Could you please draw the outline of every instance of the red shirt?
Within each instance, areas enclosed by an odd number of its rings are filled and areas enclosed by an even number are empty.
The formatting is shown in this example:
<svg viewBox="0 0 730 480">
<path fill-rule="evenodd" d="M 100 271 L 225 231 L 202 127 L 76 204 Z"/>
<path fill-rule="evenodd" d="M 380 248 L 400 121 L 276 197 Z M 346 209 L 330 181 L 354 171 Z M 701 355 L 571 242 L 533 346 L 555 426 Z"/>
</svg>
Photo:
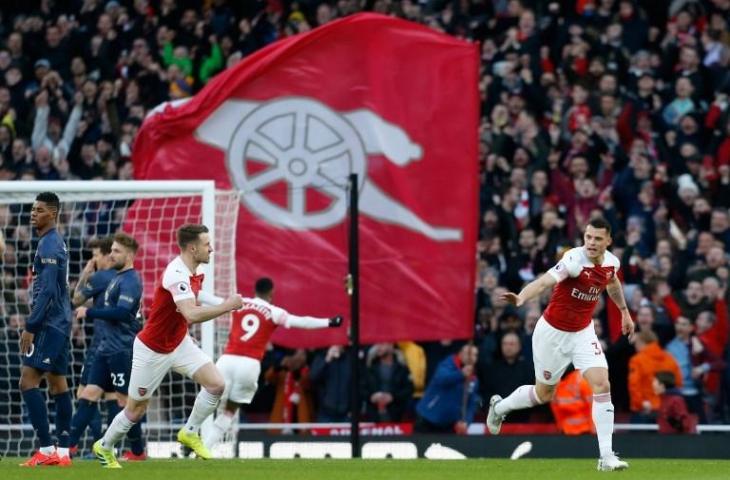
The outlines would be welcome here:
<svg viewBox="0 0 730 480">
<path fill-rule="evenodd" d="M 571 332 L 577 332 L 587 327 L 592 321 L 593 312 L 600 297 L 608 284 L 618 272 L 620 265 L 618 258 L 606 250 L 602 265 L 595 265 L 588 258 L 583 247 L 579 247 L 567 251 L 559 263 L 548 271 L 558 282 L 554 289 L 547 308 L 543 316 L 549 324 L 560 330 Z"/>
<path fill-rule="evenodd" d="M 241 309 L 232 312 L 231 327 L 228 341 L 224 350 L 224 354 L 239 355 L 261 360 L 265 354 L 266 348 L 271 336 L 279 325 L 285 325 L 288 315 L 286 311 L 259 298 L 245 298 Z"/>
<path fill-rule="evenodd" d="M 186 299 L 195 299 L 201 289 L 204 278 L 203 274 L 192 274 L 179 256 L 168 264 L 163 275 L 162 283 L 156 287 L 150 314 L 138 336 L 140 340 L 149 348 L 159 353 L 169 353 L 175 350 L 188 333 L 188 323 L 182 314 L 178 311 L 176 302 Z"/>
</svg>

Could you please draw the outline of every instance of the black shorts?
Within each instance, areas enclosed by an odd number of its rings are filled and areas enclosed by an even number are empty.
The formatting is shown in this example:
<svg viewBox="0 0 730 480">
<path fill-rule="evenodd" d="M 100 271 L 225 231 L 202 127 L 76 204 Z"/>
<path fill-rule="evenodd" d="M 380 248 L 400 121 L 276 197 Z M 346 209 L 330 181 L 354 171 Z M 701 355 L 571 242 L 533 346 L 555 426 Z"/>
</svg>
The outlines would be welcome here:
<svg viewBox="0 0 730 480">
<path fill-rule="evenodd" d="M 67 375 L 68 371 L 70 355 L 70 344 L 69 337 L 56 329 L 45 327 L 35 335 L 29 354 L 22 355 L 22 364 L 28 366 L 44 371 L 60 375 Z"/>
<path fill-rule="evenodd" d="M 97 352 L 95 356 L 95 360 L 91 366 L 88 377 L 88 381 L 87 385 L 95 385 L 101 388 L 106 392 L 110 392 L 114 391 L 127 396 L 129 379 L 131 374 L 132 358 L 132 353 L 123 351 L 112 354 L 102 354 Z"/>
<path fill-rule="evenodd" d="M 88 385 L 89 377 L 92 367 L 96 360 L 96 348 L 86 350 L 85 356 L 84 363 L 82 367 L 79 385 Z"/>
</svg>

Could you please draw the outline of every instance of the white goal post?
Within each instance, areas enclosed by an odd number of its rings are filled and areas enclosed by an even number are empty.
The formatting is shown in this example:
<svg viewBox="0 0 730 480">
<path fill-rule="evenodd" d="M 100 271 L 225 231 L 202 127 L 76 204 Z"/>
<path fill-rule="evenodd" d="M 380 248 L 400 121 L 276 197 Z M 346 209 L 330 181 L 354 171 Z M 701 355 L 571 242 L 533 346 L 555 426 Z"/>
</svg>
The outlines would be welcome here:
<svg viewBox="0 0 730 480">
<path fill-rule="evenodd" d="M 56 193 L 61 201 L 58 229 L 67 243 L 69 251 L 69 278 L 72 289 L 90 254 L 87 244 L 90 239 L 124 231 L 135 237 L 141 245 L 134 266 L 140 271 L 144 284 L 143 313 L 148 311 L 152 294 L 165 266 L 178 252 L 175 242 L 175 230 L 184 223 L 202 223 L 208 227 L 214 243 L 214 251 L 210 263 L 204 266 L 205 277 L 204 290 L 224 297 L 236 292 L 235 240 L 239 200 L 238 192 L 216 190 L 212 180 L 165 181 L 24 181 L 0 182 L 0 227 L 6 239 L 7 249 L 2 265 L 0 287 L 0 455 L 26 455 L 33 449 L 33 432 L 19 394 L 17 383 L 20 367 L 15 345 L 16 336 L 29 312 L 29 269 L 38 236 L 31 230 L 29 219 L 30 207 L 38 193 L 48 191 Z M 165 440 L 174 432 L 169 431 L 189 413 L 194 385 L 170 374 L 167 382 L 151 404 L 147 420 L 150 425 L 170 425 L 170 428 L 147 429 L 148 441 Z M 90 326 L 75 323 L 72 335 L 72 366 L 68 381 L 75 392 L 85 349 L 89 342 Z M 220 325 L 219 337 L 227 333 L 227 317 L 191 328 L 191 333 L 200 340 L 201 347 L 213 359 L 217 358 L 216 329 Z M 89 436 L 81 442 L 80 447 L 88 446 Z M 52 422 L 54 410 L 52 404 L 49 409 Z M 162 395 L 173 396 L 171 400 L 161 399 Z"/>
</svg>

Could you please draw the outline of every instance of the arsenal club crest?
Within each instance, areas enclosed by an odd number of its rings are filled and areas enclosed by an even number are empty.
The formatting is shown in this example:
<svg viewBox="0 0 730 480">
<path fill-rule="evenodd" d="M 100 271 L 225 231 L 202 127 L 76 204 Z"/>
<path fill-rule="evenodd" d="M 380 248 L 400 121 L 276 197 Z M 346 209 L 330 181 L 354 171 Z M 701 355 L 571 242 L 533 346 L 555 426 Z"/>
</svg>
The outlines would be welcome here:
<svg viewBox="0 0 730 480">
<path fill-rule="evenodd" d="M 545 379 L 546 380 L 550 380 L 552 376 L 551 372 L 550 372 L 546 370 L 544 372 L 543 370 L 543 375 Z"/>
<path fill-rule="evenodd" d="M 141 387 L 139 387 L 138 390 L 139 395 L 144 397 L 147 392 L 147 388 Z"/>
</svg>

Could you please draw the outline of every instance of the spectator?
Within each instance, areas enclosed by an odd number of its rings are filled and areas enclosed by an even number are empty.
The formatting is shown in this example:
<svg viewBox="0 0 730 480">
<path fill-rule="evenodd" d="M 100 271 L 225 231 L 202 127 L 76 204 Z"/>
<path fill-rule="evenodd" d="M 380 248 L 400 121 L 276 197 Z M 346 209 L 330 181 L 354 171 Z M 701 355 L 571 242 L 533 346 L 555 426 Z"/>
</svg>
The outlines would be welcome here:
<svg viewBox="0 0 730 480">
<path fill-rule="evenodd" d="M 717 359 L 712 357 L 706 350 L 697 337 L 693 335 L 694 327 L 689 319 L 685 317 L 680 317 L 675 321 L 676 337 L 667 345 L 666 349 L 675 359 L 682 374 L 682 388 L 677 390 L 682 396 L 686 404 L 702 423 L 706 422 L 705 409 L 703 399 L 703 378 L 710 370 Z"/>
<path fill-rule="evenodd" d="M 298 349 L 282 359 L 278 367 L 273 366 L 265 373 L 265 381 L 275 385 L 276 393 L 270 417 L 271 423 L 308 423 L 312 421 L 314 416 L 311 395 L 311 389 L 305 349 Z"/>
<path fill-rule="evenodd" d="M 350 351 L 339 345 L 335 345 L 314 355 L 309 374 L 309 379 L 317 394 L 317 422 L 343 422 L 348 420 L 351 407 L 351 370 Z"/>
<path fill-rule="evenodd" d="M 667 125 L 671 127 L 678 125 L 681 118 L 695 110 L 695 103 L 692 97 L 695 92 L 695 90 L 691 80 L 685 77 L 679 77 L 675 83 L 675 98 L 665 108 L 663 112 L 663 118 Z"/>
<path fill-rule="evenodd" d="M 61 135 L 61 121 L 57 118 L 49 119 L 50 112 L 48 91 L 44 89 L 36 96 L 36 117 L 33 129 L 32 142 L 32 148 L 37 149 L 43 146 L 50 150 L 57 148 L 61 148 L 65 152 L 69 152 L 72 140 L 76 134 L 82 111 L 81 104 L 83 97 L 79 92 L 74 96 L 75 104 L 68 122 L 63 130 L 63 135 Z M 53 78 L 48 83 L 61 81 L 59 76 L 51 74 L 43 79 Z"/>
<path fill-rule="evenodd" d="M 420 399 L 423 395 L 425 389 L 426 359 L 424 349 L 414 342 L 406 341 L 402 341 L 397 344 L 398 348 L 404 355 L 405 362 L 409 370 L 411 379 L 413 384 L 413 398 Z"/>
<path fill-rule="evenodd" d="M 682 375 L 674 358 L 659 346 L 656 335 L 650 331 L 643 331 L 636 334 L 635 345 L 637 352 L 631 359 L 629 363 L 629 371 L 628 384 L 630 399 L 630 409 L 633 414 L 632 421 L 638 423 L 653 422 L 660 405 L 660 399 L 654 392 L 652 387 L 654 374 L 660 371 L 668 371 L 673 373 L 675 377 L 675 385 L 682 387 Z"/>
<path fill-rule="evenodd" d="M 462 343 L 446 339 L 446 340 L 431 342 L 424 342 L 420 344 L 424 351 L 426 358 L 426 386 L 430 384 L 432 378 L 441 362 L 446 358 L 458 353 L 463 345 Z"/>
<path fill-rule="evenodd" d="M 554 417 L 559 430 L 566 435 L 579 435 L 595 432 L 592 419 L 592 401 L 593 393 L 588 383 L 582 376 L 578 370 L 572 370 L 563 377 L 556 388 L 555 395 L 550 405 Z"/>
<path fill-rule="evenodd" d="M 658 371 L 654 377 L 652 387 L 654 392 L 660 399 L 660 405 L 657 417 L 657 423 L 659 427 L 659 432 L 664 434 L 671 433 L 696 433 L 697 418 L 689 413 L 683 397 L 675 386 L 675 378 L 673 372 L 663 371 Z"/>
<path fill-rule="evenodd" d="M 500 357 L 486 368 L 480 368 L 479 372 L 482 398 L 491 398 L 495 393 L 506 397 L 519 386 L 527 384 L 534 384 L 535 380 L 532 362 L 525 359 L 521 353 L 522 348 L 520 336 L 515 332 L 509 331 L 502 336 L 500 343 Z M 529 420 L 531 411 L 517 411 L 511 414 L 509 420 L 517 423 Z"/>
<path fill-rule="evenodd" d="M 72 165 L 72 172 L 82 180 L 86 180 L 97 179 L 101 177 L 103 173 L 102 167 L 96 151 L 96 147 L 95 143 L 86 143 L 81 147 L 80 162 Z"/>
<path fill-rule="evenodd" d="M 400 421 L 408 405 L 413 393 L 413 386 L 408 369 L 405 364 L 405 360 L 400 351 L 396 350 L 392 343 L 380 343 L 375 345 L 370 349 L 363 383 L 364 387 L 363 391 L 367 406 L 366 410 L 368 418 L 372 421 L 389 422 Z"/>
<path fill-rule="evenodd" d="M 668 290 L 663 290 L 666 295 L 663 299 L 664 305 L 668 312 L 671 319 L 674 321 L 681 315 L 691 318 L 696 318 L 699 313 L 708 309 L 708 305 L 704 298 L 701 282 L 696 280 L 690 280 L 682 296 L 678 300 L 670 294 Z"/>
<path fill-rule="evenodd" d="M 468 344 L 462 347 L 458 354 L 446 358 L 439 363 L 435 373 L 428 385 L 423 397 L 418 403 L 416 409 L 418 415 L 415 430 L 425 433 L 432 432 L 450 432 L 465 433 L 467 425 L 472 421 L 478 402 L 478 381 L 475 374 L 475 366 L 479 352 L 475 346 Z"/>
</svg>

